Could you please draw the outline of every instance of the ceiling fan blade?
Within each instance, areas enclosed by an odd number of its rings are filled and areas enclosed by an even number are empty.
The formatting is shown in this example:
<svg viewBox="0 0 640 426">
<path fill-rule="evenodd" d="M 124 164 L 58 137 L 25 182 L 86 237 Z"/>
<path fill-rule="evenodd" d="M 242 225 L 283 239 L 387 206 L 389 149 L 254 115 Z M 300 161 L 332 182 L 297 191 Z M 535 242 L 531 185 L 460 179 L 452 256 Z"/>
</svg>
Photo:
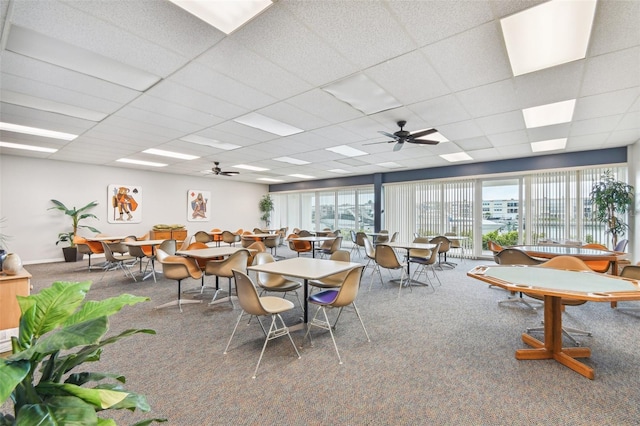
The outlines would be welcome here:
<svg viewBox="0 0 640 426">
<path fill-rule="evenodd" d="M 430 145 L 436 145 L 440 143 L 439 141 L 430 140 L 412 139 L 414 140 L 410 140 L 409 142 L 417 144 Z"/>
<path fill-rule="evenodd" d="M 438 130 L 431 128 L 433 129 L 429 129 L 421 131 L 416 132 L 411 134 L 410 137 L 412 138 L 416 138 L 434 133 L 438 132 L 436 131 Z"/>
<path fill-rule="evenodd" d="M 392 141 L 385 141 L 375 142 L 367 143 L 363 144 L 363 146 L 368 145 L 378 144 L 385 143 L 395 143 L 396 141 L 394 140 Z"/>
<path fill-rule="evenodd" d="M 383 131 L 378 131 L 378 133 L 382 134 L 395 140 L 398 140 L 399 138 L 399 137 L 393 134 Z"/>
<path fill-rule="evenodd" d="M 225 176 L 232 176 L 240 174 L 238 173 L 240 172 L 230 171 L 223 171 L 218 174 Z"/>
<path fill-rule="evenodd" d="M 402 149 L 404 145 L 404 142 L 398 142 L 394 145 L 393 150 L 394 152 Z"/>
</svg>

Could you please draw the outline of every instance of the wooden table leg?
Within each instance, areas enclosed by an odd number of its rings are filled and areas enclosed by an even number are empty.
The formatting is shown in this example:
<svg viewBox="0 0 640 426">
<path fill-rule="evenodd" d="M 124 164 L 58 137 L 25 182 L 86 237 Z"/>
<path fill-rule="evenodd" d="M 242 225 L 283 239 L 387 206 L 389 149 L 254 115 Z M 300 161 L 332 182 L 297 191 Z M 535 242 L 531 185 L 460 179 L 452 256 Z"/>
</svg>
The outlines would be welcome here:
<svg viewBox="0 0 640 426">
<path fill-rule="evenodd" d="M 562 311 L 561 298 L 554 296 L 544 296 L 544 343 L 525 333 L 522 336 L 522 341 L 534 349 L 523 349 L 517 350 L 515 356 L 519 360 L 553 359 L 584 376 L 590 379 L 594 378 L 594 370 L 574 358 L 590 357 L 591 353 L 590 349 L 582 347 L 570 348 L 562 348 Z"/>
</svg>

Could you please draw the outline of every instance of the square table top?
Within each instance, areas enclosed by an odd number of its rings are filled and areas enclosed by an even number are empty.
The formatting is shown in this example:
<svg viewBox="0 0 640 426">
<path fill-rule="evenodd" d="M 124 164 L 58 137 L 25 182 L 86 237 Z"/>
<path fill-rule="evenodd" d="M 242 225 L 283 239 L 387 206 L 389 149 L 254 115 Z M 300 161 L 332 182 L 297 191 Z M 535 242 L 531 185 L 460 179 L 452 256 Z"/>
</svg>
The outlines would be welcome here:
<svg viewBox="0 0 640 426">
<path fill-rule="evenodd" d="M 333 260 L 313 258 L 297 257 L 259 265 L 254 265 L 246 268 L 251 271 L 265 272 L 290 276 L 300 278 L 315 280 L 352 269 L 356 267 L 364 267 L 361 263 L 337 261 Z"/>
</svg>

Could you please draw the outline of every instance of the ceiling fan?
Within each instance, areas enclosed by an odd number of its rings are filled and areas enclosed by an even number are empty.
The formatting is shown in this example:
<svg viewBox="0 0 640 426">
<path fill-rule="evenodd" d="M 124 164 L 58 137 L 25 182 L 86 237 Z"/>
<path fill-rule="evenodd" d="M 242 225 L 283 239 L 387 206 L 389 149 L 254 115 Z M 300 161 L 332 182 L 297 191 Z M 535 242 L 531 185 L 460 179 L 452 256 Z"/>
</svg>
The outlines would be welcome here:
<svg viewBox="0 0 640 426">
<path fill-rule="evenodd" d="M 235 171 L 222 171 L 220 167 L 219 166 L 219 162 L 214 162 L 214 166 L 211 170 L 214 175 L 231 176 L 239 174 L 239 172 Z"/>
<path fill-rule="evenodd" d="M 385 143 L 396 143 L 394 146 L 393 151 L 399 151 L 403 147 L 405 142 L 410 143 L 426 145 L 436 145 L 440 142 L 433 140 L 417 139 L 420 137 L 435 133 L 438 131 L 434 128 L 411 133 L 403 129 L 406 124 L 406 121 L 398 121 L 397 124 L 401 129 L 392 134 L 384 131 L 378 131 L 382 134 L 393 139 L 392 141 L 376 142 L 370 144 Z"/>
</svg>

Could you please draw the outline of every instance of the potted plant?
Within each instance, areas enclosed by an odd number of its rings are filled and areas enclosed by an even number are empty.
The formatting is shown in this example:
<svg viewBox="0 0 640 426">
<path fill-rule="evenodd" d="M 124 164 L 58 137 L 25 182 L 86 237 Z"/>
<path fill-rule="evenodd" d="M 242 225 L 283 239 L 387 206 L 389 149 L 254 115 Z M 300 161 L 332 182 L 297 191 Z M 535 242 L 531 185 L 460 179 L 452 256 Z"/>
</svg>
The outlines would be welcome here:
<svg viewBox="0 0 640 426">
<path fill-rule="evenodd" d="M 0 425 L 47 425 L 60 424 L 115 425 L 115 421 L 103 417 L 106 410 L 121 409 L 150 411 L 145 397 L 126 390 L 120 385 L 126 381 L 122 375 L 96 372 L 95 367 L 86 371 L 77 371 L 77 367 L 87 362 L 99 362 L 104 346 L 138 333 L 155 334 L 151 329 L 130 329 L 113 336 L 104 337 L 109 327 L 108 317 L 118 312 L 126 305 L 133 305 L 150 299 L 126 294 L 100 301 L 83 301 L 91 285 L 90 281 L 80 282 L 54 282 L 52 286 L 30 296 L 17 296 L 22 315 L 18 336 L 12 336 L 12 355 L 0 359 L 0 406 L 10 397 L 13 403 L 13 413 L 0 413 Z M 166 419 L 150 419 L 136 424 L 143 425 Z"/>
<path fill-rule="evenodd" d="M 99 204 L 95 201 L 94 201 L 78 209 L 74 207 L 72 209 L 68 208 L 60 201 L 53 199 L 50 201 L 55 205 L 49 208 L 49 210 L 53 209 L 61 211 L 66 215 L 71 217 L 72 221 L 72 230 L 58 234 L 58 241 L 56 241 L 56 246 L 60 243 L 69 243 L 69 246 L 63 248 L 63 252 L 65 259 L 67 262 L 79 260 L 77 250 L 74 238 L 79 228 L 85 228 L 96 233 L 101 232 L 92 226 L 84 225 L 80 225 L 80 221 L 89 218 L 99 219 L 95 215 L 91 213 L 86 212 Z"/>
<path fill-rule="evenodd" d="M 593 214 L 596 220 L 606 225 L 606 232 L 612 234 L 612 242 L 614 247 L 617 245 L 618 235 L 624 235 L 628 225 L 617 214 L 621 215 L 632 209 L 634 204 L 634 187 L 624 182 L 615 179 L 610 169 L 602 174 L 600 181 L 593 184 L 590 194 L 590 199 L 593 209 Z"/>
<path fill-rule="evenodd" d="M 259 209 L 262 214 L 260 220 L 264 221 L 267 227 L 270 225 L 270 217 L 271 213 L 274 209 L 274 205 L 273 200 L 269 194 L 265 194 L 261 199 L 259 203 Z"/>
</svg>

